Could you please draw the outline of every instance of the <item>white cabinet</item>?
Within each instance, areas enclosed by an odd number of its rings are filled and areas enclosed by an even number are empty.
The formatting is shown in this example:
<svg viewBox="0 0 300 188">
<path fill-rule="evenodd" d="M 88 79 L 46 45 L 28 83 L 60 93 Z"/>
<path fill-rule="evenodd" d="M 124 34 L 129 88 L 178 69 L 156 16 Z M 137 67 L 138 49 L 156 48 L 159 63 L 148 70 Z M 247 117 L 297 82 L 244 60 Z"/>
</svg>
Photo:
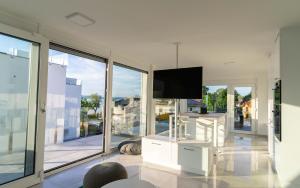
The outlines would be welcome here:
<svg viewBox="0 0 300 188">
<path fill-rule="evenodd" d="M 212 155 L 212 151 L 211 147 L 208 147 L 204 145 L 201 146 L 200 144 L 196 146 L 192 146 L 187 144 L 178 144 L 178 162 L 177 160 L 178 165 L 180 165 L 182 170 L 195 173 L 200 174 L 207 176 L 209 173 L 212 166 L 212 160 L 213 156 Z"/>
<path fill-rule="evenodd" d="M 142 153 L 143 161 L 145 162 L 163 166 L 175 169 L 194 173 L 204 175 L 208 175 L 212 166 L 213 156 L 212 147 L 211 143 L 195 141 L 173 141 L 168 139 L 168 137 L 149 136 L 142 139 Z"/>
<path fill-rule="evenodd" d="M 154 163 L 161 164 L 169 163 L 171 159 L 171 143 L 167 141 L 157 139 L 153 139 L 143 138 L 142 141 L 142 152 L 143 160 L 146 161 Z"/>
</svg>

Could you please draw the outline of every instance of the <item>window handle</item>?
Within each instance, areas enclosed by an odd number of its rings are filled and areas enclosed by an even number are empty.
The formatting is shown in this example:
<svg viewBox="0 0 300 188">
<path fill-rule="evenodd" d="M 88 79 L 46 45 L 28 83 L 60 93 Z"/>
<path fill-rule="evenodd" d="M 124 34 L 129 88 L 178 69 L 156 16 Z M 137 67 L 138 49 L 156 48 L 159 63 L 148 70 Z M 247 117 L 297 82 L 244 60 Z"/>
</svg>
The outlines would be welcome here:
<svg viewBox="0 0 300 188">
<path fill-rule="evenodd" d="M 43 114 L 44 113 L 46 112 L 46 104 L 44 103 L 43 102 L 40 106 L 40 110 Z"/>
</svg>

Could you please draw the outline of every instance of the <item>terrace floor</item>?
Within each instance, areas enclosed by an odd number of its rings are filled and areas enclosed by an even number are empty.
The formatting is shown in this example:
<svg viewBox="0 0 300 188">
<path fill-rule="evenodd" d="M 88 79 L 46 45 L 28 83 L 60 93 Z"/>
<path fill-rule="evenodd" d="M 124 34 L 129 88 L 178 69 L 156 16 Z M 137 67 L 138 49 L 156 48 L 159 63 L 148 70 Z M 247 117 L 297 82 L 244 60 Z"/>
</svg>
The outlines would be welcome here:
<svg viewBox="0 0 300 188">
<path fill-rule="evenodd" d="M 101 135 L 95 135 L 64 142 L 65 143 L 59 144 L 49 145 L 45 147 L 44 160 L 45 158 L 44 165 L 44 170 L 46 170 L 60 166 L 89 156 L 103 151 L 103 134 L 99 134 Z M 112 135 L 112 141 L 111 143 L 112 147 L 116 147 L 120 142 L 130 139 L 128 137 L 116 136 Z"/>
<path fill-rule="evenodd" d="M 45 159 L 44 164 L 44 170 L 48 170 L 74 161 L 103 151 L 103 134 L 99 135 L 91 136 L 64 142 L 63 144 L 59 144 L 49 145 L 45 147 L 45 151 L 44 156 Z M 15 152 L 7 154 L 1 154 L 0 161 L 0 184 L 19 178 L 24 177 L 24 168 L 25 154 L 23 150 L 19 152 Z M 128 140 L 128 137 L 116 136 L 112 136 L 112 147 L 116 147 L 121 141 Z"/>
</svg>

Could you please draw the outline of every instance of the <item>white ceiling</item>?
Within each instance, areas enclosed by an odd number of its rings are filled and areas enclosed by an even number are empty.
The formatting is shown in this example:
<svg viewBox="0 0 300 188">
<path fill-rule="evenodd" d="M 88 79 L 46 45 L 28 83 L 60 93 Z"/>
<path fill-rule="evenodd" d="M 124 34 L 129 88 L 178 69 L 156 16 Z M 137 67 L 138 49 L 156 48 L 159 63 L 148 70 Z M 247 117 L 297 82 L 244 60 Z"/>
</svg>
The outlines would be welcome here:
<svg viewBox="0 0 300 188">
<path fill-rule="evenodd" d="M 183 43 L 180 47 L 180 66 L 184 67 L 201 65 L 208 69 L 218 69 L 226 71 L 233 70 L 243 73 L 264 70 L 268 62 L 268 55 L 272 50 L 277 31 L 281 27 L 300 22 L 300 0 L 292 0 L 218 0 L 21 0 L 0 0 L 0 10 L 6 11 L 19 17 L 39 23 L 42 28 L 54 28 L 59 32 L 88 42 L 94 45 L 108 48 L 127 58 L 137 61 L 142 64 L 153 64 L 157 68 L 168 68 L 175 67 L 175 46 L 171 43 L 178 41 Z M 96 21 L 94 25 L 87 27 L 81 27 L 68 21 L 64 17 L 74 12 L 81 12 Z M 226 62 L 235 62 L 226 65 Z"/>
</svg>

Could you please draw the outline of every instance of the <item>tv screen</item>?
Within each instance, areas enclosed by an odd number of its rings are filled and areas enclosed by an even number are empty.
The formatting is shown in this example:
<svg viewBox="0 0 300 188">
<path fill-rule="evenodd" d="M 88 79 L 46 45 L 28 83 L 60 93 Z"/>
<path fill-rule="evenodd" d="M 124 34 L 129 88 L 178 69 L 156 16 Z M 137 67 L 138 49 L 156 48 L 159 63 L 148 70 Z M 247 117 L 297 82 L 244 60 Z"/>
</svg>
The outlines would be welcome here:
<svg viewBox="0 0 300 188">
<path fill-rule="evenodd" d="M 202 67 L 193 67 L 191 68 L 184 68 L 176 69 L 160 70 L 154 71 L 153 93 L 153 97 L 156 98 L 180 99 L 202 99 L 202 76 L 203 72 Z"/>
</svg>

